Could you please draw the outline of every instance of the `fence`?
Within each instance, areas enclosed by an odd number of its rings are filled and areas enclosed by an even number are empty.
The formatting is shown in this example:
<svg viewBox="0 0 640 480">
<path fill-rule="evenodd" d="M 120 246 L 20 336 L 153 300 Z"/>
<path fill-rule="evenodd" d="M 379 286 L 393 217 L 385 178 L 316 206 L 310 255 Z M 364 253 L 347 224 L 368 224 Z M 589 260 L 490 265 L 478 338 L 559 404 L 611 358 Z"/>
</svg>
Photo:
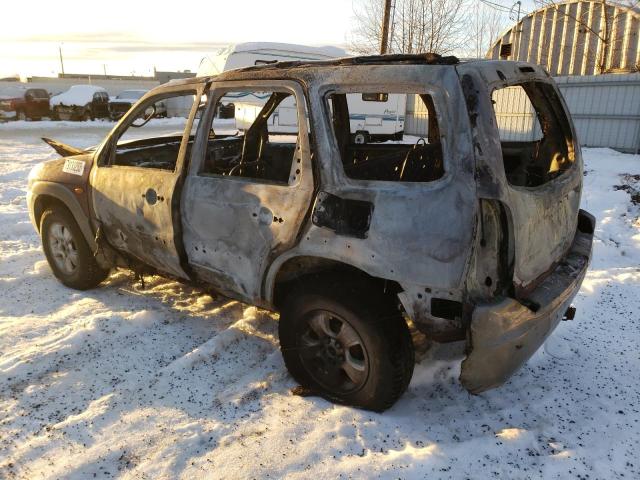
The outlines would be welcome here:
<svg viewBox="0 0 640 480">
<path fill-rule="evenodd" d="M 637 153 L 640 149 L 640 74 L 612 74 L 592 76 L 580 76 L 558 77 L 554 79 L 561 90 L 572 116 L 581 145 L 591 147 L 609 147 L 620 151 Z M 518 88 L 509 88 L 495 92 L 494 97 L 497 122 L 506 139 L 513 140 L 536 139 L 540 134 L 533 110 L 523 90 Z M 407 111 L 405 123 L 405 134 L 424 136 L 427 131 L 427 113 L 422 107 L 422 102 L 418 102 L 410 95 L 407 101 Z"/>
<path fill-rule="evenodd" d="M 600 147 L 609 147 L 617 150 L 637 153 L 640 148 L 640 74 L 614 74 L 591 76 L 572 76 L 555 78 L 569 108 L 576 128 L 579 141 L 583 146 Z"/>
</svg>

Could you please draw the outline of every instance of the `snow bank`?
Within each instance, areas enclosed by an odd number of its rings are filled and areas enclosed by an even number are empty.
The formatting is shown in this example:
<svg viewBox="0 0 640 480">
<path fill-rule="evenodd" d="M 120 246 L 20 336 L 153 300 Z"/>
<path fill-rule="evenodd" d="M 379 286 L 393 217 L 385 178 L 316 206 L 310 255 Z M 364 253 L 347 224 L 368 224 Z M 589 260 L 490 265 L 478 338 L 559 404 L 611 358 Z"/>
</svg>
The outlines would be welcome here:
<svg viewBox="0 0 640 480">
<path fill-rule="evenodd" d="M 54 121 L 50 120 L 34 121 L 23 120 L 0 123 L 0 130 L 10 135 L 12 132 L 16 134 L 24 130 L 32 132 L 35 134 L 39 131 L 47 130 L 66 131 L 70 129 L 85 128 L 95 128 L 104 129 L 106 125 L 114 126 L 116 123 L 106 119 L 96 119 L 98 120 L 80 122 L 66 121 Z"/>
<path fill-rule="evenodd" d="M 38 139 L 48 131 L 0 129 L 0 411 L 0 478 L 52 478 L 80 479 L 98 477 L 145 478 L 561 478 L 639 478 L 640 366 L 637 341 L 640 324 L 640 209 L 630 201 L 640 182 L 630 175 L 640 175 L 640 158 L 600 149 L 585 149 L 586 170 L 583 206 L 598 216 L 593 263 L 577 300 L 576 320 L 562 323 L 544 346 L 506 386 L 472 397 L 457 382 L 464 345 L 420 346 L 419 359 L 410 388 L 393 408 L 381 415 L 336 405 L 318 398 L 293 396 L 289 391 L 294 385 L 279 354 L 276 315 L 158 277 L 148 277 L 145 290 L 126 272 L 115 273 L 101 288 L 76 293 L 57 282 L 44 262 L 40 242 L 28 220 L 26 208 L 26 176 L 33 164 L 57 155 Z M 75 122 L 67 129 L 56 127 L 57 139 L 80 146 L 95 145 L 109 128 L 78 130 Z"/>
</svg>

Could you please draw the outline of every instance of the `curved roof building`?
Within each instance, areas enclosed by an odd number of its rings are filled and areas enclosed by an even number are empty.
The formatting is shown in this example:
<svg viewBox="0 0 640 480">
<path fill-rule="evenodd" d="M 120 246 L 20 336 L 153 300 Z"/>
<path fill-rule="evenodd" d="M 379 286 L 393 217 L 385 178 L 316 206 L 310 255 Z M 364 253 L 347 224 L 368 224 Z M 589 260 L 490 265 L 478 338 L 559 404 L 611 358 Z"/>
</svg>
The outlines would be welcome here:
<svg viewBox="0 0 640 480">
<path fill-rule="evenodd" d="M 603 73 L 632 72 L 640 71 L 640 9 L 632 8 L 609 2 L 582 0 L 554 4 L 544 7 L 529 14 L 501 35 L 488 51 L 487 58 L 525 61 L 542 65 L 554 76 L 577 75 L 590 75 Z"/>
</svg>

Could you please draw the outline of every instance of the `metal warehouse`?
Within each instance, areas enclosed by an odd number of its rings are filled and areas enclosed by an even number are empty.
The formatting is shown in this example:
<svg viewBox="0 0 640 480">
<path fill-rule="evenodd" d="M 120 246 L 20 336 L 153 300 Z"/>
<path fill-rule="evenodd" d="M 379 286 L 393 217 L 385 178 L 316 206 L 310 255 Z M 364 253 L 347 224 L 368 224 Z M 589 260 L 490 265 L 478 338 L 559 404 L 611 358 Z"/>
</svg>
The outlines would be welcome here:
<svg viewBox="0 0 640 480">
<path fill-rule="evenodd" d="M 529 14 L 499 37 L 487 53 L 487 58 L 525 61 L 542 65 L 554 76 L 581 75 L 591 75 L 604 73 L 635 72 L 640 70 L 640 9 L 603 1 L 571 1 L 546 6 Z"/>
</svg>

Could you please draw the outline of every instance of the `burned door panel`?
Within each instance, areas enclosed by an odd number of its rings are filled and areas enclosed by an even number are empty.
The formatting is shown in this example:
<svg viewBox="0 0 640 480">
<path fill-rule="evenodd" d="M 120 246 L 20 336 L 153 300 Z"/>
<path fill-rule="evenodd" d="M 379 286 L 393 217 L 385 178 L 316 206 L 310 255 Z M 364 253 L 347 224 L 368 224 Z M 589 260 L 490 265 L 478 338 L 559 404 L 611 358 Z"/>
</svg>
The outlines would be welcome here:
<svg viewBox="0 0 640 480">
<path fill-rule="evenodd" d="M 105 167 L 96 177 L 97 181 L 92 191 L 93 205 L 98 214 L 101 229 L 111 245 L 163 271 L 185 277 L 177 261 L 171 223 L 171 206 L 170 201 L 174 186 L 173 172 L 142 172 L 120 167 Z M 150 201 L 148 191 L 155 192 L 155 201 Z"/>
<path fill-rule="evenodd" d="M 407 69 L 400 83 L 395 69 L 382 66 L 332 71 L 331 75 L 310 87 L 311 111 L 315 126 L 317 153 L 323 185 L 322 190 L 328 195 L 354 202 L 371 203 L 371 220 L 365 235 L 342 235 L 334 229 L 312 224 L 299 245 L 300 254 L 326 257 L 329 251 L 332 258 L 352 265 L 374 276 L 394 280 L 405 284 L 438 286 L 447 289 L 460 289 L 472 244 L 477 206 L 473 173 L 473 157 L 468 118 L 455 70 L 443 68 Z M 343 153 L 363 149 L 359 146 L 346 145 L 349 140 L 347 133 L 334 133 L 337 124 L 335 112 L 345 107 L 339 94 L 383 92 L 417 95 L 429 99 L 433 106 L 431 137 L 406 146 L 398 142 L 397 152 L 392 151 L 393 144 L 366 145 L 370 152 L 381 150 L 375 161 L 384 167 L 364 171 L 369 180 L 354 173 L 352 157 Z M 442 171 L 434 169 L 435 174 L 402 178 L 402 171 L 412 160 L 419 161 L 424 152 L 441 153 L 443 162 Z M 330 95 L 336 100 L 329 104 Z"/>
<path fill-rule="evenodd" d="M 299 86 L 292 82 L 272 81 L 262 83 L 258 82 L 217 84 L 209 95 L 212 100 L 205 122 L 215 130 L 216 124 L 212 122 L 213 112 L 221 110 L 212 104 L 219 104 L 232 97 L 237 112 L 241 111 L 245 126 L 235 135 L 219 135 L 203 137 L 196 147 L 183 193 L 181 209 L 185 248 L 189 263 L 198 277 L 213 284 L 228 295 L 248 301 L 260 303 L 262 296 L 262 279 L 269 264 L 280 254 L 293 247 L 310 208 L 313 189 L 313 181 L 307 131 L 304 127 L 293 133 L 291 119 L 277 126 L 285 130 L 274 131 L 274 114 L 279 107 L 291 108 L 293 102 L 297 112 L 297 118 L 306 118 L 304 96 Z M 288 154 L 289 169 L 285 169 Z"/>
<path fill-rule="evenodd" d="M 188 97 L 193 103 L 191 110 L 185 113 L 183 130 L 178 135 L 160 136 L 154 131 L 136 130 L 130 127 L 133 122 L 139 121 L 139 114 L 132 112 L 112 137 L 111 143 L 107 142 L 98 153 L 99 162 L 92 171 L 91 186 L 92 204 L 101 233 L 113 247 L 158 270 L 183 278 L 190 278 L 182 266 L 181 240 L 176 215 L 179 198 L 174 195 L 179 184 L 184 157 L 188 149 L 190 132 L 197 106 L 194 99 L 197 93 L 184 91 L 149 99 L 137 108 L 144 113 L 149 104 L 175 97 Z M 133 130 L 138 138 L 128 141 L 122 141 Z"/>
</svg>

